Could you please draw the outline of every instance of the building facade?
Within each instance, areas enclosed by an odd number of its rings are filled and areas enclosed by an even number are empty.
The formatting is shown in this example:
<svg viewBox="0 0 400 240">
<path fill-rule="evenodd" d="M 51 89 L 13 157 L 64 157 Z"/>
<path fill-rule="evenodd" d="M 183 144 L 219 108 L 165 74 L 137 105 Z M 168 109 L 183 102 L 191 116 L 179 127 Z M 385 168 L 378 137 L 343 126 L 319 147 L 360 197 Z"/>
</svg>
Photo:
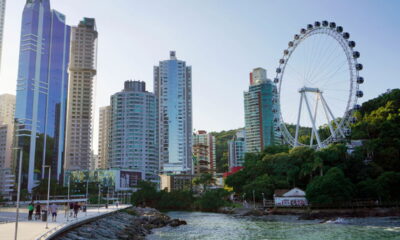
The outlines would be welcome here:
<svg viewBox="0 0 400 240">
<path fill-rule="evenodd" d="M 246 138 L 245 130 L 243 128 L 241 131 L 240 129 L 232 139 L 228 141 L 228 159 L 229 169 L 231 169 L 235 167 L 239 167 L 243 166 L 245 158 L 246 146 L 246 142 L 245 138 Z"/>
<path fill-rule="evenodd" d="M 14 127 L 14 122 L 15 102 L 16 100 L 14 95 L 8 94 L 0 95 L 0 195 L 10 200 L 15 181 L 14 174 L 12 170 L 12 162 Z"/>
<path fill-rule="evenodd" d="M 276 138 L 274 119 L 274 115 L 273 111 L 275 107 L 273 102 L 275 87 L 274 83 L 269 79 L 267 79 L 267 74 L 265 69 L 256 67 L 250 75 L 250 86 L 248 92 L 244 93 L 245 120 L 246 142 L 246 152 L 258 152 L 263 151 L 265 147 L 275 144 Z"/>
<path fill-rule="evenodd" d="M 157 119 L 157 103 L 156 96 L 152 93 L 146 91 L 145 82 L 137 81 L 126 81 L 123 90 L 111 96 L 111 129 L 110 140 L 109 167 L 112 169 L 128 169 L 136 171 L 144 172 L 144 179 L 158 182 L 159 166 L 158 152 Z"/>
<path fill-rule="evenodd" d="M 0 95 L 0 169 L 8 168 L 12 168 L 12 148 L 14 137 L 13 139 L 15 106 L 16 98 L 14 95 L 8 94 Z"/>
<path fill-rule="evenodd" d="M 176 175 L 160 175 L 160 190 L 164 190 L 168 192 L 174 191 L 178 191 L 187 190 L 185 191 L 193 190 L 193 185 L 192 183 L 194 178 L 192 174 L 183 175 L 179 174 L 174 174 Z"/>
<path fill-rule="evenodd" d="M 67 95 L 68 85 L 68 72 L 70 40 L 70 27 L 66 24 L 64 15 L 50 8 L 50 0 L 30 0 L 25 3 L 22 19 L 17 87 L 15 119 L 16 123 L 16 145 L 23 149 L 24 155 L 22 170 L 22 189 L 26 189 L 30 192 L 35 185 L 45 176 L 45 165 L 51 166 L 51 175 L 54 179 L 62 180 L 63 168 L 64 139 Z"/>
<path fill-rule="evenodd" d="M 200 130 L 193 134 L 193 152 L 195 167 L 194 166 L 195 171 L 193 172 L 202 173 L 204 170 L 204 166 L 207 161 L 207 168 L 208 168 L 207 172 L 212 173 L 216 173 L 216 152 L 215 137 L 203 130 Z M 199 165 L 200 169 L 197 169 Z M 200 172 L 196 170 L 201 170 Z"/>
<path fill-rule="evenodd" d="M 209 149 L 207 145 L 201 144 L 194 144 L 193 147 L 193 171 L 194 175 L 200 175 L 206 173 L 212 173 L 208 156 Z"/>
<path fill-rule="evenodd" d="M 91 165 L 91 161 L 93 121 L 93 101 L 97 63 L 97 42 L 98 34 L 96 27 L 95 19 L 89 18 L 84 18 L 78 25 L 72 28 L 71 33 L 71 49 L 70 54 L 69 77 L 68 102 L 67 113 L 66 140 L 65 163 L 65 168 L 69 170 L 80 170 L 89 169 Z"/>
<path fill-rule="evenodd" d="M 0 96 L 0 124 L 13 124 L 14 122 L 15 107 L 16 99 L 15 95 L 9 94 L 3 94 L 1 95 Z"/>
<path fill-rule="evenodd" d="M 2 53 L 3 39 L 4 25 L 5 19 L 6 1 L 7 0 L 0 0 L 0 70 L 1 68 Z"/>
<path fill-rule="evenodd" d="M 109 152 L 110 144 L 111 122 L 111 106 L 104 106 L 106 107 L 101 107 L 99 111 L 99 127 L 98 148 L 98 161 L 97 168 L 102 169 L 108 169 L 109 165 Z"/>
<path fill-rule="evenodd" d="M 158 99 L 159 129 L 158 127 L 159 137 L 159 146 L 160 170 L 164 173 L 180 174 L 181 173 L 192 173 L 192 80 L 192 71 L 190 66 L 186 66 L 185 62 L 177 59 L 174 51 L 170 51 L 170 60 L 160 61 L 159 66 L 154 66 L 154 92 Z"/>
</svg>

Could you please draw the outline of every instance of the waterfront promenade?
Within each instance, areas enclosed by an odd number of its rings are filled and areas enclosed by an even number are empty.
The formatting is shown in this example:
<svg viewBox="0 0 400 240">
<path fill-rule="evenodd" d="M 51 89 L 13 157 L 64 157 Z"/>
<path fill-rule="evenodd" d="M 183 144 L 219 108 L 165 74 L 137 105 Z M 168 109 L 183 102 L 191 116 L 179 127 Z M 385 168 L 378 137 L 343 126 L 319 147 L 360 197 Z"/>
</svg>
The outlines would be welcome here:
<svg viewBox="0 0 400 240">
<path fill-rule="evenodd" d="M 49 216 L 48 229 L 46 229 L 46 222 L 40 221 L 38 220 L 28 221 L 27 212 L 22 208 L 22 215 L 20 211 L 20 218 L 18 226 L 18 240 L 39 240 L 46 239 L 54 233 L 59 231 L 70 226 L 87 220 L 93 218 L 112 212 L 132 206 L 130 205 L 119 205 L 118 209 L 115 205 L 110 205 L 108 209 L 103 207 L 99 209 L 97 208 L 90 208 L 87 210 L 87 214 L 81 211 L 79 213 L 77 218 L 69 218 L 69 222 L 64 215 L 64 211 L 60 205 L 59 212 L 58 210 L 57 222 L 52 222 L 51 215 Z M 4 221 L 0 223 L 0 240 L 13 240 L 15 231 L 15 208 L 13 209 L 0 209 L 0 221 Z"/>
</svg>

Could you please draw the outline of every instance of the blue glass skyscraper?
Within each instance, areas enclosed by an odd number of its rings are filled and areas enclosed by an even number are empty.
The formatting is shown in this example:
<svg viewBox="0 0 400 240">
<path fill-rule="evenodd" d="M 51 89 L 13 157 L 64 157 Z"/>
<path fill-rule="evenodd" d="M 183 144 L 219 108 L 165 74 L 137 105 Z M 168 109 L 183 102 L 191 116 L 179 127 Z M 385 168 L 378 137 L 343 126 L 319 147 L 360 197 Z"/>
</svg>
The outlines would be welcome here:
<svg viewBox="0 0 400 240">
<path fill-rule="evenodd" d="M 67 70 L 69 59 L 70 27 L 66 25 L 64 15 L 50 8 L 50 0 L 27 0 L 23 13 L 22 19 L 18 76 L 17 83 L 16 106 L 15 118 L 16 122 L 16 145 L 24 150 L 23 166 L 22 187 L 30 191 L 44 176 L 44 165 L 51 165 L 51 177 L 60 181 L 62 178 L 66 107 L 68 83 L 68 74 Z"/>
<path fill-rule="evenodd" d="M 154 93 L 158 98 L 159 130 L 159 145 L 160 171 L 167 174 L 171 174 L 192 173 L 192 163 L 193 159 L 192 152 L 192 68 L 186 65 L 186 62 L 177 59 L 174 51 L 171 51 L 169 60 L 160 61 L 159 66 L 154 66 Z"/>
</svg>

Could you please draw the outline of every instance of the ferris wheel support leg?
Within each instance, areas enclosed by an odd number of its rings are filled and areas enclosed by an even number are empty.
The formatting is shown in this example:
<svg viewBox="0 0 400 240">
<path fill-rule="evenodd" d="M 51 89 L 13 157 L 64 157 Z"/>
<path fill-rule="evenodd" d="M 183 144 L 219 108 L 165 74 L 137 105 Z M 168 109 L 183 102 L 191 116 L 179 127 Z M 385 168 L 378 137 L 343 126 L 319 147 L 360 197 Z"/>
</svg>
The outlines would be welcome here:
<svg viewBox="0 0 400 240">
<path fill-rule="evenodd" d="M 304 92 L 303 95 L 304 93 L 304 99 L 306 104 L 310 119 L 312 123 L 312 127 L 316 137 L 319 148 L 322 148 L 322 145 L 319 134 L 316 128 L 315 122 L 313 118 L 309 103 L 308 102 L 307 96 L 306 96 Z"/>
<path fill-rule="evenodd" d="M 331 134 L 333 137 L 334 138 L 336 139 L 336 134 L 329 118 L 328 112 L 324 103 L 325 102 L 321 100 L 322 105 L 327 121 Z"/>
<path fill-rule="evenodd" d="M 298 115 L 296 129 L 295 136 L 295 140 L 294 147 L 297 147 L 298 145 L 298 139 L 299 129 L 300 121 L 301 113 L 303 98 L 304 97 L 303 94 L 305 93 L 301 93 L 300 100 Z"/>
<path fill-rule="evenodd" d="M 339 124 L 334 116 L 325 99 L 321 93 L 321 100 L 328 110 L 328 111 L 336 125 L 342 137 L 345 138 L 345 135 L 343 131 L 339 125 Z"/>
<path fill-rule="evenodd" d="M 316 102 L 314 114 L 314 122 L 316 122 L 316 118 L 318 109 L 319 95 L 320 94 L 316 94 Z M 310 141 L 310 147 L 312 147 L 314 140 L 314 129 L 312 129 L 312 131 Z"/>
</svg>

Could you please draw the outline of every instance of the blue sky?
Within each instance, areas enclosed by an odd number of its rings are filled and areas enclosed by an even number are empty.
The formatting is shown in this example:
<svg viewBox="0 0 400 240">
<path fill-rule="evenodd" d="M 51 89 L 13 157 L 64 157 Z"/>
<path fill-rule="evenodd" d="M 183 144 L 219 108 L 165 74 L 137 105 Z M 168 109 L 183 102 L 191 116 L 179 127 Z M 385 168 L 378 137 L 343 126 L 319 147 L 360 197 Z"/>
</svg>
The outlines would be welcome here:
<svg viewBox="0 0 400 240">
<path fill-rule="evenodd" d="M 340 0 L 332 1 L 310 0 L 303 1 L 289 0 L 240 1 L 236 0 L 157 0 L 51 0 L 52 8 L 65 14 L 69 25 L 76 25 L 82 17 L 96 17 L 99 34 L 97 91 L 96 108 L 108 104 L 110 95 L 122 89 L 124 80 L 135 79 L 146 81 L 148 90 L 153 91 L 153 67 L 158 61 L 166 59 L 170 50 L 176 50 L 178 58 L 186 61 L 193 69 L 193 90 L 194 128 L 215 131 L 237 128 L 244 126 L 243 93 L 248 87 L 248 74 L 254 67 L 262 67 L 267 69 L 269 77 L 272 78 L 283 50 L 287 47 L 287 43 L 300 28 L 317 20 L 329 20 L 341 25 L 351 34 L 351 39 L 357 42 L 357 49 L 361 54 L 360 62 L 365 66 L 362 74 L 366 81 L 362 88 L 365 94 L 363 101 L 375 97 L 390 88 L 398 88 L 400 64 L 398 56 L 400 49 L 400 1 L 392 0 L 379 1 L 365 0 Z M 0 83 L 0 93 L 15 93 L 18 60 L 20 23 L 25 0 L 8 0 L 7 6 L 2 69 Z M 297 106 L 293 106 L 293 111 L 297 111 Z"/>
</svg>

